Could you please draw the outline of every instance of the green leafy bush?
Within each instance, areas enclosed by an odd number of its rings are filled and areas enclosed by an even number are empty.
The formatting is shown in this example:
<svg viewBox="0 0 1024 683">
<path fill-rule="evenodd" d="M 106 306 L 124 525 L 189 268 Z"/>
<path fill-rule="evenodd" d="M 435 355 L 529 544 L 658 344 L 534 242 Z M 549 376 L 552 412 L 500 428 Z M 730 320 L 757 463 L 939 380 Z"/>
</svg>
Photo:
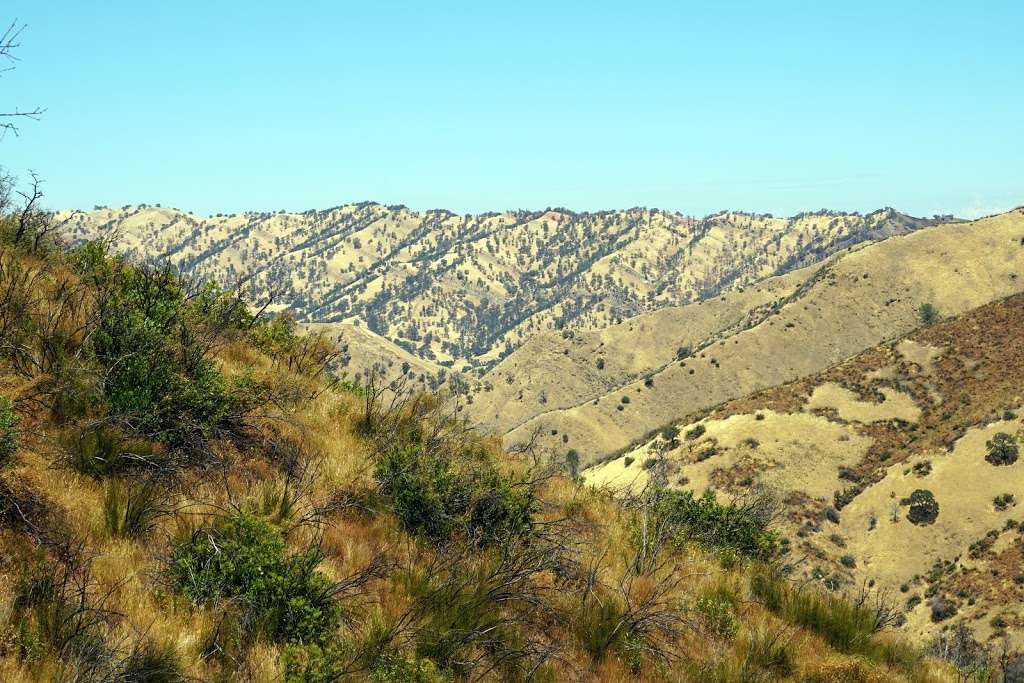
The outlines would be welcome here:
<svg viewBox="0 0 1024 683">
<path fill-rule="evenodd" d="M 275 364 L 296 373 L 309 376 L 334 375 L 334 361 L 341 355 L 333 343 L 322 333 L 301 333 L 293 316 L 288 312 L 269 318 L 261 318 L 248 325 L 248 336 L 251 343 L 272 358 Z M 358 395 L 364 393 L 365 389 L 357 382 L 345 382 L 345 388 Z"/>
<path fill-rule="evenodd" d="M 109 284 L 115 276 L 121 263 L 120 258 L 110 254 L 107 246 L 103 241 L 93 240 L 81 244 L 68 251 L 66 255 L 66 262 L 70 268 L 88 282 L 96 286 L 103 286 Z"/>
<path fill-rule="evenodd" d="M 389 652 L 378 658 L 370 673 L 370 682 L 375 683 L 439 683 L 445 679 L 438 671 L 430 660 L 418 658 L 407 658 L 397 653 Z"/>
<path fill-rule="evenodd" d="M 390 497 L 394 511 L 408 531 L 438 543 L 446 541 L 455 534 L 464 534 L 473 544 L 486 545 L 501 540 L 521 536 L 530 530 L 537 503 L 533 486 L 527 481 L 499 472 L 490 455 L 480 448 L 469 447 L 453 454 L 443 449 L 427 449 L 421 443 L 407 442 L 387 449 L 378 458 L 375 474 L 382 493 Z"/>
<path fill-rule="evenodd" d="M 939 319 L 939 311 L 932 303 L 924 303 L 919 308 L 918 314 L 922 323 L 926 325 L 932 325 Z"/>
<path fill-rule="evenodd" d="M 292 316 L 286 314 L 260 320 L 250 330 L 250 339 L 254 346 L 267 354 L 272 356 L 290 350 L 298 343 L 299 337 L 296 331 L 297 327 L 295 320 Z"/>
<path fill-rule="evenodd" d="M 1005 511 L 1016 504 L 1015 497 L 1013 494 L 1007 493 L 994 497 L 993 504 L 996 511 Z"/>
<path fill-rule="evenodd" d="M 713 493 L 707 491 L 702 497 L 696 498 L 692 492 L 663 490 L 657 493 L 653 505 L 654 514 L 661 524 L 665 524 L 685 540 L 693 540 L 709 548 L 730 549 L 746 557 L 759 558 L 770 558 L 778 552 L 779 542 L 777 534 L 769 529 L 769 517 L 756 505 L 739 506 L 718 503 Z"/>
<path fill-rule="evenodd" d="M 209 429 L 222 424 L 233 409 L 233 395 L 218 368 L 207 356 L 208 349 L 200 316 L 189 308 L 182 284 L 169 269 L 152 271 L 127 267 L 119 271 L 100 306 L 100 322 L 92 337 L 91 348 L 96 358 L 106 370 L 103 388 L 111 413 L 129 418 L 140 432 L 177 445 L 197 436 L 204 436 Z"/>
<path fill-rule="evenodd" d="M 723 595 L 716 591 L 709 591 L 698 599 L 695 605 L 695 609 L 707 627 L 716 634 L 724 638 L 729 639 L 735 636 L 738 629 L 734 600 L 729 599 L 733 596 Z"/>
<path fill-rule="evenodd" d="M 323 556 L 315 545 L 296 555 L 286 556 L 283 533 L 263 519 L 249 513 L 237 513 L 198 530 L 175 547 L 169 571 L 184 594 L 198 605 L 214 604 L 223 599 L 238 599 L 249 611 L 255 626 L 255 632 L 262 633 L 275 640 L 323 644 L 337 627 L 341 614 L 332 594 L 332 583 L 316 569 Z"/>
<path fill-rule="evenodd" d="M 347 672 L 349 660 L 348 653 L 341 647 L 331 644 L 322 646 L 315 643 L 309 644 L 292 644 L 287 646 L 282 653 L 282 661 L 284 665 L 284 683 L 331 683 L 344 679 Z"/>
<path fill-rule="evenodd" d="M 18 449 L 20 441 L 19 436 L 19 418 L 13 413 L 11 401 L 0 395 L 0 465 L 9 461 Z"/>
<path fill-rule="evenodd" d="M 284 649 L 282 659 L 284 666 L 284 683 L 334 683 L 351 677 L 356 659 L 353 653 L 343 645 L 291 644 Z M 429 659 L 409 658 L 394 650 L 389 649 L 376 655 L 370 663 L 367 677 L 370 683 L 441 683 L 446 680 Z"/>
</svg>

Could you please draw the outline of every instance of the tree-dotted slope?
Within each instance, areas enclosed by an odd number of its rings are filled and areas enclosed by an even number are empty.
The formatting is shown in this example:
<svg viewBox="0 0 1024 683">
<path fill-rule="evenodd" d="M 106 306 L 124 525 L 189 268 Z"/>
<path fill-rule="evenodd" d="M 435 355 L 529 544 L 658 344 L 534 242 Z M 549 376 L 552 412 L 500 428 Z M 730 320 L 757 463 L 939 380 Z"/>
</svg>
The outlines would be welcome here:
<svg viewBox="0 0 1024 683">
<path fill-rule="evenodd" d="M 542 443 L 558 449 L 575 449 L 585 463 L 592 463 L 640 440 L 646 434 L 684 416 L 755 391 L 780 384 L 817 372 L 883 341 L 904 335 L 921 324 L 920 306 L 929 302 L 944 316 L 955 315 L 1024 289 L 1024 211 L 1018 210 L 972 222 L 943 225 L 855 249 L 827 261 L 790 300 L 749 329 L 737 331 L 683 361 L 669 365 L 646 380 L 638 380 L 594 400 L 536 416 L 505 435 L 508 443 L 524 442 L 539 433 Z"/>
</svg>

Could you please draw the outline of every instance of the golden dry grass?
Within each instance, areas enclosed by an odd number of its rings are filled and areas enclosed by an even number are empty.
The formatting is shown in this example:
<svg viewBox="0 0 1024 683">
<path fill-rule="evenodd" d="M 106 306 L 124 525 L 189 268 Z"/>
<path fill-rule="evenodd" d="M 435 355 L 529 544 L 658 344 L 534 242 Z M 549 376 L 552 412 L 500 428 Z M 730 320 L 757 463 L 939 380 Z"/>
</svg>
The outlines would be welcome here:
<svg viewBox="0 0 1024 683">
<path fill-rule="evenodd" d="M 104 497 L 111 482 L 77 473 L 68 466 L 61 445 L 66 427 L 53 420 L 43 405 L 21 407 L 27 429 L 23 447 L 2 478 L 33 494 L 44 507 L 48 533 L 81 541 L 89 572 L 91 599 L 108 612 L 102 623 L 102 639 L 113 648 L 147 641 L 173 649 L 183 674 L 199 680 L 281 681 L 284 671 L 281 644 L 258 639 L 231 661 L 202 655 L 221 619 L 218 607 L 193 606 L 168 579 L 165 561 L 175 542 L 215 511 L 266 508 L 271 493 L 284 485 L 283 465 L 273 458 L 273 447 L 284 444 L 298 448 L 313 475 L 305 479 L 293 516 L 346 495 L 366 497 L 370 504 L 328 509 L 321 528 L 299 527 L 287 536 L 293 551 L 315 540 L 325 556 L 320 569 L 332 579 L 343 580 L 383 557 L 390 570 L 369 580 L 360 595 L 344 599 L 342 606 L 352 620 L 337 633 L 337 641 L 361 645 L 376 627 L 405 626 L 391 644 L 406 656 L 413 652 L 417 631 L 430 616 L 409 610 L 419 604 L 412 577 L 428 566 L 457 577 L 494 567 L 502 548 L 484 550 L 463 545 L 437 547 L 409 535 L 374 486 L 375 445 L 359 431 L 362 403 L 359 396 L 283 370 L 270 358 L 237 341 L 217 347 L 219 365 L 228 377 L 248 376 L 293 398 L 271 401 L 250 411 L 246 439 L 213 438 L 207 463 L 183 468 L 169 484 L 168 502 L 174 509 L 141 538 L 113 537 L 104 525 Z M 855 664 L 830 650 L 816 635 L 785 622 L 754 600 L 748 583 L 758 564 L 690 545 L 663 551 L 655 567 L 638 571 L 637 514 L 611 495 L 555 475 L 540 482 L 537 521 L 561 530 L 566 547 L 560 573 L 548 569 L 529 579 L 529 592 L 538 599 L 488 604 L 488 611 L 513 616 L 517 637 L 554 645 L 556 655 L 540 670 L 548 680 L 615 681 L 695 680 L 746 680 L 749 674 L 799 681 L 809 671 L 864 670 L 864 680 L 944 681 L 944 666 L 931 661 L 914 671 L 877 662 Z M 50 550 L 15 518 L 6 518 L 0 533 L 0 596 L 5 624 L 0 650 L 0 676 L 13 681 L 60 680 L 70 672 L 45 647 L 25 657 L 25 643 L 11 619 L 13 598 L 26 566 Z M 642 636 L 668 657 L 634 656 L 620 643 L 595 660 L 586 649 L 578 627 L 584 597 L 635 607 L 653 602 L 679 627 Z M 735 600 L 736 633 L 727 637 L 714 632 L 693 609 L 702 596 L 715 591 Z M 463 438 L 490 452 L 503 472 L 532 472 L 530 459 L 501 451 L 496 439 L 467 434 Z M 776 637 L 784 638 L 785 667 L 767 668 L 758 648 Z M 4 368 L 0 374 L 4 394 L 19 398 L 26 384 Z M 496 668 L 483 678 L 501 681 L 508 670 Z M 350 678 L 366 679 L 365 669 Z"/>
</svg>

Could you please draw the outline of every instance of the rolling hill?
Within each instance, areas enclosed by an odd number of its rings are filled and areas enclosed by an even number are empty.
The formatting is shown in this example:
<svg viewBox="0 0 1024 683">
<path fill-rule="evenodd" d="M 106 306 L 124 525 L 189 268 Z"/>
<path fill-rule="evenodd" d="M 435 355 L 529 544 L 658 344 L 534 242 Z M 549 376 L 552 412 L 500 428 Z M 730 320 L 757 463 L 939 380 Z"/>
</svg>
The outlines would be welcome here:
<svg viewBox="0 0 1024 683">
<path fill-rule="evenodd" d="M 577 342 L 567 339 L 555 342 L 561 347 L 533 357 L 564 360 L 550 363 L 544 374 L 575 388 L 576 403 L 549 409 L 527 391 L 494 401 L 485 398 L 488 384 L 484 384 L 470 409 L 483 424 L 497 424 L 509 444 L 532 439 L 557 451 L 575 450 L 586 465 L 621 452 L 650 433 L 685 416 L 758 390 L 782 384 L 825 369 L 883 341 L 903 336 L 920 325 L 920 306 L 930 304 L 944 316 L 954 316 L 1024 289 L 1024 211 L 1016 211 L 976 221 L 942 225 L 844 251 L 815 266 L 718 299 L 685 306 L 673 313 L 679 319 L 674 329 L 696 331 L 692 338 L 678 332 L 653 341 L 663 349 L 646 369 L 635 364 L 626 371 L 618 370 L 617 380 L 630 380 L 602 393 L 603 385 L 587 378 L 599 375 L 596 358 L 630 358 L 628 349 L 645 347 L 651 335 L 638 324 L 615 345 L 574 356 L 570 349 Z M 518 375 L 505 367 L 528 367 L 530 362 L 512 355 L 483 378 L 494 388 Z M 689 355 L 666 362 L 682 343 L 693 340 Z M 731 312 L 709 324 L 705 307 Z"/>
<path fill-rule="evenodd" d="M 640 490 L 653 480 L 699 493 L 711 488 L 721 497 L 743 496 L 764 485 L 782 501 L 780 522 L 795 543 L 791 554 L 803 580 L 852 593 L 863 585 L 878 586 L 907 610 L 906 631 L 919 641 L 926 641 L 958 624 L 966 624 L 980 641 L 1008 639 L 1019 648 L 1024 630 L 1024 549 L 1019 506 L 1024 497 L 1024 462 L 1016 460 L 1024 430 L 1024 296 L 1018 293 L 885 342 L 819 373 L 733 400 L 669 425 L 657 435 L 619 457 L 584 471 L 586 482 L 619 490 Z"/>
</svg>

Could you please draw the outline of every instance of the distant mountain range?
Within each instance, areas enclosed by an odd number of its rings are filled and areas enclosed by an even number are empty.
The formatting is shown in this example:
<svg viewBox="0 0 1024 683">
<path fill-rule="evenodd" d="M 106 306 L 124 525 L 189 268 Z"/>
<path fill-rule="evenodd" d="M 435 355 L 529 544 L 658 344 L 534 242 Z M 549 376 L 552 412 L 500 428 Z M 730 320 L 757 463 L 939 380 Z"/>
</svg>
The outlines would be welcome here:
<svg viewBox="0 0 1024 683">
<path fill-rule="evenodd" d="M 597 330 L 639 314 L 704 299 L 813 263 L 850 246 L 908 233 L 949 218 L 919 219 L 886 208 L 866 215 L 822 211 L 789 217 L 725 212 L 699 219 L 652 209 L 578 213 L 562 209 L 460 216 L 444 210 L 418 212 L 402 207 L 366 203 L 301 213 L 248 213 L 205 217 L 153 205 L 60 212 L 73 241 L 117 235 L 116 247 L 130 257 L 148 262 L 168 260 L 193 275 L 229 283 L 246 280 L 255 301 L 273 298 L 276 309 L 289 309 L 302 322 L 360 325 L 430 366 L 484 371 L 539 332 L 554 330 Z"/>
</svg>

